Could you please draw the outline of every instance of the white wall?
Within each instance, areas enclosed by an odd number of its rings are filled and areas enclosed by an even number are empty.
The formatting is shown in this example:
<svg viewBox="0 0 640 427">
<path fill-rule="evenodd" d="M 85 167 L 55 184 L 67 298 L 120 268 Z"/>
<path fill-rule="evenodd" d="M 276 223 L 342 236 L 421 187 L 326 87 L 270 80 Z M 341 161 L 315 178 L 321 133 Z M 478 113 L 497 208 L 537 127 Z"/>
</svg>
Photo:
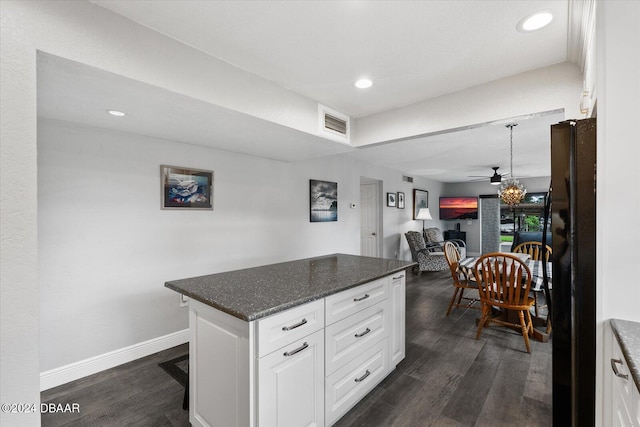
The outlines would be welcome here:
<svg viewBox="0 0 640 427">
<path fill-rule="evenodd" d="M 407 196 L 407 209 L 383 208 L 383 257 L 396 258 L 402 233 L 410 229 L 420 229 L 422 223 L 412 220 L 412 185 L 403 181 L 400 172 L 358 162 L 345 156 L 289 163 L 242 155 L 192 145 L 87 127 L 59 121 L 40 120 L 38 124 L 38 211 L 40 370 L 47 371 L 182 330 L 187 327 L 187 310 L 179 307 L 177 293 L 163 287 L 164 281 L 337 252 L 360 254 L 360 210 L 348 208 L 351 201 L 359 205 L 361 175 L 383 180 L 383 192 L 404 191 Z M 160 210 L 160 167 L 161 163 L 214 170 L 214 211 L 190 211 Z M 338 222 L 309 223 L 309 178 L 338 182 Z M 424 180 L 420 185 L 437 200 L 440 184 Z"/>
<path fill-rule="evenodd" d="M 629 286 L 629 277 L 636 275 L 636 248 L 640 239 L 640 228 L 634 225 L 632 220 L 628 222 L 620 219 L 628 213 L 632 216 L 640 211 L 640 176 L 637 171 L 640 160 L 640 137 L 637 124 L 637 106 L 640 96 L 640 2 L 627 2 L 618 1 L 598 3 L 598 97 L 598 194 L 598 256 L 600 268 L 598 272 L 602 319 L 617 318 L 640 321 L 640 285 Z"/>
<path fill-rule="evenodd" d="M 598 425 L 608 426 L 610 422 L 601 418 L 608 413 L 601 408 L 609 403 L 609 396 L 603 393 L 604 375 L 611 375 L 604 345 L 605 323 L 608 319 L 616 318 L 640 322 L 640 286 L 633 278 L 637 276 L 637 250 L 640 239 L 640 228 L 633 223 L 633 216 L 640 211 L 640 178 L 637 171 L 640 163 L 640 150 L 637 120 L 637 106 L 640 96 L 640 1 L 598 1 L 597 6 L 597 63 L 596 70 L 598 128 L 597 133 L 597 235 L 596 270 L 597 362 L 596 413 Z"/>
</svg>

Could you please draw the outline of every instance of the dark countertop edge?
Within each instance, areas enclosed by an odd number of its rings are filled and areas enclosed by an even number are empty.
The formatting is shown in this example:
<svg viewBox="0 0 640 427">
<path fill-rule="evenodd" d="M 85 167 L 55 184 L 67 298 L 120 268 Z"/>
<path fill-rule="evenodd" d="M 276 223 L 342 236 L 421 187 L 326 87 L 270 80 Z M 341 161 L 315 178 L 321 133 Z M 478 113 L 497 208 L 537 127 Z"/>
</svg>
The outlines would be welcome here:
<svg viewBox="0 0 640 427">
<path fill-rule="evenodd" d="M 640 330 L 640 323 L 636 322 L 618 319 L 611 319 L 611 326 L 617 341 L 620 346 L 637 389 L 640 391 L 640 348 L 636 348 L 634 353 L 633 349 L 628 346 L 627 338 L 623 333 L 627 331 L 620 331 L 620 329 L 624 329 L 626 326 L 630 326 L 639 330 Z M 640 336 L 635 338 L 640 341 Z"/>
<path fill-rule="evenodd" d="M 202 298 L 197 295 L 178 288 L 170 282 L 165 282 L 165 287 L 182 294 L 201 303 L 240 319 L 248 322 L 257 320 L 286 310 L 313 301 L 347 290 L 354 287 L 360 286 L 373 281 L 410 268 L 418 263 L 413 262 L 405 266 L 387 270 L 384 274 L 372 277 L 370 279 L 337 289 L 328 290 L 309 297 L 301 298 L 272 308 L 248 315 L 237 312 L 214 302 Z"/>
</svg>

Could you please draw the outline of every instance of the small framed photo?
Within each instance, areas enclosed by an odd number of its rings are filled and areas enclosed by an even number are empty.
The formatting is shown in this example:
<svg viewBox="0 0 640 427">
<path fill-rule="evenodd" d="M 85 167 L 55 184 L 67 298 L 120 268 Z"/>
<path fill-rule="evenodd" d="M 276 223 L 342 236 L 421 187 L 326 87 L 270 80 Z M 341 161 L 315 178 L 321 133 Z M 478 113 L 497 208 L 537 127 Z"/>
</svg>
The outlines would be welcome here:
<svg viewBox="0 0 640 427">
<path fill-rule="evenodd" d="M 387 206 L 390 207 L 395 207 L 396 205 L 396 193 L 387 193 Z"/>
<path fill-rule="evenodd" d="M 213 171 L 188 168 L 164 165 L 160 166 L 161 173 L 162 209 L 185 209 L 192 210 L 196 209 L 205 210 L 213 210 Z"/>
<path fill-rule="evenodd" d="M 398 192 L 397 195 L 397 207 L 400 209 L 404 209 L 405 207 L 405 194 L 402 192 Z"/>
</svg>

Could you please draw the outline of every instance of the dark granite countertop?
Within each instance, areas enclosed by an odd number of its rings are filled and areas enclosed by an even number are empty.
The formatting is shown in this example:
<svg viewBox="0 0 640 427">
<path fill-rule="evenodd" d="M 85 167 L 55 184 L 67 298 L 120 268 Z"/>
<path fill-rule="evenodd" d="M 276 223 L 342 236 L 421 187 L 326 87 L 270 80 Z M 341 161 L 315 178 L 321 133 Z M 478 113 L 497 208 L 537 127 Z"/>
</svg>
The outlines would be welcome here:
<svg viewBox="0 0 640 427">
<path fill-rule="evenodd" d="M 340 254 L 323 256 L 256 267 L 166 282 L 165 286 L 196 300 L 246 321 L 251 321 L 348 289 L 403 270 L 414 265 L 414 262 Z"/>
<path fill-rule="evenodd" d="M 617 340 L 620 346 L 632 376 L 638 390 L 640 390 L 640 322 L 627 321 L 618 319 L 612 319 L 611 322 L 612 329 Z"/>
</svg>

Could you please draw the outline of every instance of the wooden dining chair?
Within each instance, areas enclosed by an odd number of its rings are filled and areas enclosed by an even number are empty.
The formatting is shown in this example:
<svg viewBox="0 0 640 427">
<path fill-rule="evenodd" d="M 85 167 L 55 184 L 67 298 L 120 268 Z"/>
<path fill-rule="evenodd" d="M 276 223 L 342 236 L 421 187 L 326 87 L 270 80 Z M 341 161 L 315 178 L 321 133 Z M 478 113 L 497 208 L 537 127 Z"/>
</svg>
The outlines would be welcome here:
<svg viewBox="0 0 640 427">
<path fill-rule="evenodd" d="M 483 328 L 491 323 L 518 328 L 522 333 L 527 352 L 530 352 L 529 335 L 533 333 L 533 325 L 530 310 L 535 301 L 529 297 L 532 280 L 531 272 L 525 263 L 516 256 L 505 253 L 491 253 L 481 256 L 477 261 L 474 268 L 477 281 L 482 309 L 482 314 L 475 339 L 479 339 Z M 509 321 L 509 311 L 518 313 L 519 324 Z M 496 317 L 490 317 L 492 307 L 497 307 L 502 311 L 501 315 Z"/>
<path fill-rule="evenodd" d="M 542 261 L 548 262 L 552 254 L 552 249 L 549 245 L 545 245 L 547 250 L 544 250 L 541 242 L 535 241 L 527 241 L 522 243 L 521 243 L 514 248 L 512 252 L 516 253 L 520 253 L 529 254 L 532 260 Z M 534 308 L 535 316 L 538 317 L 539 315 L 539 308 L 537 298 L 537 292 L 533 292 L 534 300 Z"/>
<path fill-rule="evenodd" d="M 461 278 L 461 273 L 459 267 L 459 262 L 461 258 L 461 255 L 454 243 L 447 241 L 444 246 L 445 257 L 449 266 L 453 280 L 454 292 L 446 312 L 446 317 L 450 314 L 452 307 L 459 307 L 479 309 L 481 308 L 473 305 L 479 301 L 479 296 L 474 298 L 464 297 L 465 290 L 469 290 L 472 292 L 476 292 L 478 288 L 476 284 L 465 276 Z M 462 304 L 463 299 L 469 302 Z"/>
<path fill-rule="evenodd" d="M 549 262 L 549 259 L 552 253 L 552 249 L 549 245 L 545 245 L 547 250 L 545 251 L 541 242 L 533 241 L 528 241 L 519 244 L 511 251 L 515 253 L 520 253 L 529 254 L 532 260 L 544 260 L 545 262 Z"/>
</svg>

